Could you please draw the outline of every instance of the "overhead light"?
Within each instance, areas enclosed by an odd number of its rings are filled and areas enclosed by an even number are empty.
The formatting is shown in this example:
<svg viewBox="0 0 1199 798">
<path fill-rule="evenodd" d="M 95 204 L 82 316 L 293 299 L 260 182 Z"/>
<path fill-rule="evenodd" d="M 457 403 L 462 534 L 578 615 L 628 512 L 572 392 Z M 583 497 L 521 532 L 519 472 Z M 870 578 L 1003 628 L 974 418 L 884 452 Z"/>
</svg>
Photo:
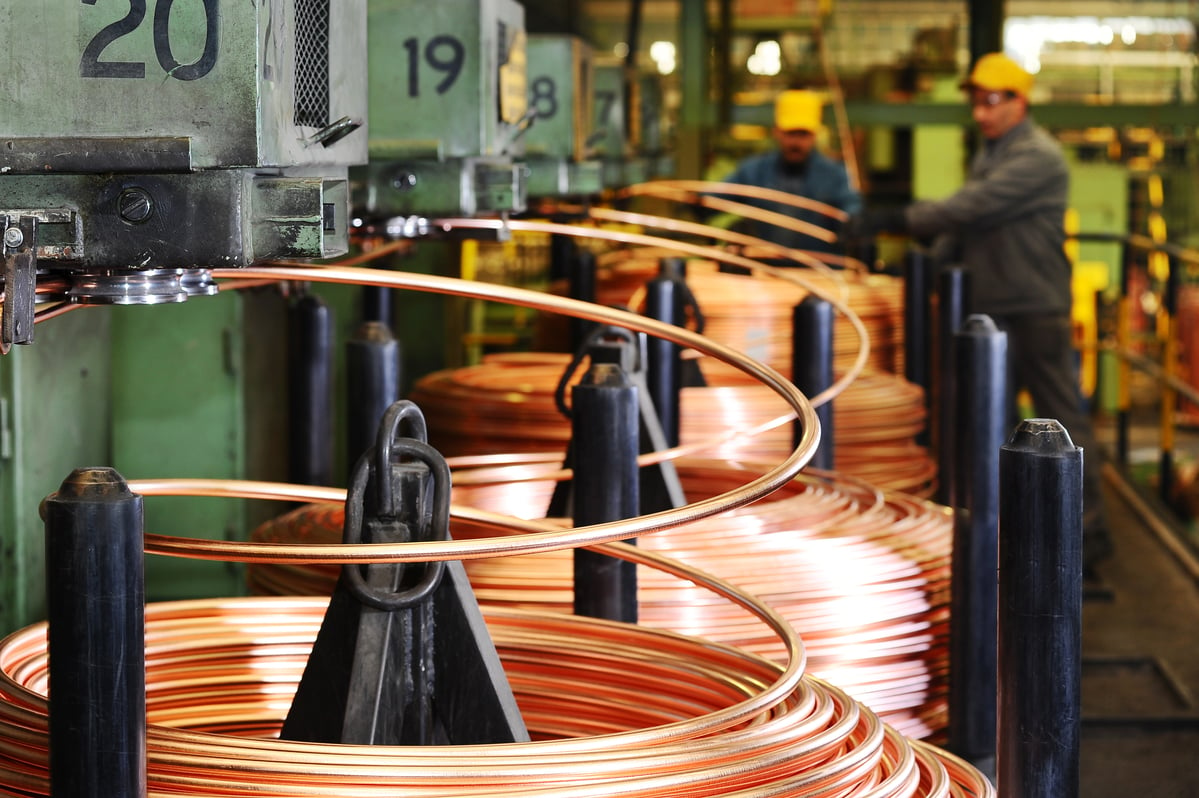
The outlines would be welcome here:
<svg viewBox="0 0 1199 798">
<path fill-rule="evenodd" d="M 781 47 L 778 41 L 772 40 L 764 40 L 758 42 L 753 53 L 749 57 L 747 61 L 747 69 L 751 74 L 763 76 L 774 76 L 779 74 L 782 68 Z"/>
<path fill-rule="evenodd" d="M 672 42 L 666 41 L 654 41 L 650 47 L 650 57 L 654 62 L 660 74 L 667 75 L 673 73 L 677 65 L 676 48 Z"/>
</svg>

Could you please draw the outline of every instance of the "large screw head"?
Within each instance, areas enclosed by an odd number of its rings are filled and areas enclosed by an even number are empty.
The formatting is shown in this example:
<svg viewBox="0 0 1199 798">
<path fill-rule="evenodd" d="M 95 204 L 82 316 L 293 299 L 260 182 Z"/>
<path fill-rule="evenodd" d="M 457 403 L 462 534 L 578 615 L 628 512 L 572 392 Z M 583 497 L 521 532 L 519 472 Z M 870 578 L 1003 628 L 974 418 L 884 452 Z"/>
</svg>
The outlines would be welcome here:
<svg viewBox="0 0 1199 798">
<path fill-rule="evenodd" d="M 121 219 L 130 224 L 138 224 L 143 223 L 149 219 L 153 212 L 153 203 L 151 195 L 144 189 L 137 187 L 131 187 L 123 190 L 118 199 L 118 212 Z"/>
<path fill-rule="evenodd" d="M 5 230 L 3 239 L 6 247 L 11 248 L 16 248 L 21 246 L 24 242 L 24 235 L 20 228 L 16 227 L 10 227 Z"/>
</svg>

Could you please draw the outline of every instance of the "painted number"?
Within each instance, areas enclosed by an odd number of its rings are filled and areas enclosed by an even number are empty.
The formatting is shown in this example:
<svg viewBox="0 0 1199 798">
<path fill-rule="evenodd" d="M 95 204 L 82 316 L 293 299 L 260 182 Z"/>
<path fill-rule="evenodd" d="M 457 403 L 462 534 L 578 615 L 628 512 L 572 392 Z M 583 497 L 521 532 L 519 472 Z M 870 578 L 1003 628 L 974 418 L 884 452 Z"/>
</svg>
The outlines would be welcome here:
<svg viewBox="0 0 1199 798">
<path fill-rule="evenodd" d="M 438 95 L 444 94 L 450 89 L 461 73 L 465 61 L 466 49 L 461 40 L 449 35 L 437 35 L 428 40 L 423 50 L 424 61 L 433 69 L 445 75 L 435 86 L 435 90 Z M 421 51 L 419 38 L 413 37 L 404 41 L 403 45 L 408 54 L 408 97 L 420 97 L 420 61 Z"/>
<path fill-rule="evenodd" d="M 218 0 L 201 0 L 205 16 L 205 33 L 203 50 L 198 60 L 190 64 L 182 64 L 175 58 L 170 38 L 170 17 L 175 0 L 156 0 L 153 17 L 153 44 L 158 63 L 169 77 L 187 81 L 195 80 L 208 74 L 216 64 L 218 49 Z M 100 61 L 100 55 L 112 43 L 136 30 L 147 16 L 147 0 L 127 0 L 130 10 L 124 17 L 104 27 L 87 44 L 80 59 L 80 76 L 87 78 L 146 78 L 145 62 L 121 61 Z M 98 0 L 81 0 L 85 5 L 95 5 Z"/>
<path fill-rule="evenodd" d="M 532 82 L 531 87 L 530 104 L 534 109 L 536 119 L 550 119 L 558 113 L 559 105 L 556 95 L 556 83 L 551 77 L 539 77 Z"/>
</svg>

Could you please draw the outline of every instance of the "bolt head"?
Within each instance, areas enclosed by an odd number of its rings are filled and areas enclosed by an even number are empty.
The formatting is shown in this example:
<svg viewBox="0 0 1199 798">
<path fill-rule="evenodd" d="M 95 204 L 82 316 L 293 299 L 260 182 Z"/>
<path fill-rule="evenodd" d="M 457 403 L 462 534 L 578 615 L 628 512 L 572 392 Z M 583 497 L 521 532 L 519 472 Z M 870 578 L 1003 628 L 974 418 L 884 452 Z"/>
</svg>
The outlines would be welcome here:
<svg viewBox="0 0 1199 798">
<path fill-rule="evenodd" d="M 130 224 L 138 224 L 147 221 L 153 213 L 153 203 L 151 195 L 144 189 L 137 187 L 131 187 L 123 190 L 118 198 L 118 212 L 121 219 Z"/>
<path fill-rule="evenodd" d="M 20 228 L 16 227 L 8 227 L 4 233 L 4 243 L 6 247 L 13 248 L 20 247 L 24 242 L 24 235 Z"/>
</svg>

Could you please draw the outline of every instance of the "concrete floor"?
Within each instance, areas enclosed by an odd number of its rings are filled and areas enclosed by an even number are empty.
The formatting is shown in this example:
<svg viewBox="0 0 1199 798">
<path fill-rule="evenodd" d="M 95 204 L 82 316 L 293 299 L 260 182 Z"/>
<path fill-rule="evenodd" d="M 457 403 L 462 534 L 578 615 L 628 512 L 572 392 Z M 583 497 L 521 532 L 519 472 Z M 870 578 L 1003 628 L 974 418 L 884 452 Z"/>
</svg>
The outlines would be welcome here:
<svg viewBox="0 0 1199 798">
<path fill-rule="evenodd" d="M 1084 798 L 1176 798 L 1199 795 L 1199 643 L 1199 566 L 1185 531 L 1148 488 L 1135 486 L 1121 470 L 1109 465 L 1105 468 L 1109 518 L 1116 554 L 1097 568 L 1097 577 L 1085 582 L 1083 607 L 1082 728 L 1080 795 Z"/>
</svg>

